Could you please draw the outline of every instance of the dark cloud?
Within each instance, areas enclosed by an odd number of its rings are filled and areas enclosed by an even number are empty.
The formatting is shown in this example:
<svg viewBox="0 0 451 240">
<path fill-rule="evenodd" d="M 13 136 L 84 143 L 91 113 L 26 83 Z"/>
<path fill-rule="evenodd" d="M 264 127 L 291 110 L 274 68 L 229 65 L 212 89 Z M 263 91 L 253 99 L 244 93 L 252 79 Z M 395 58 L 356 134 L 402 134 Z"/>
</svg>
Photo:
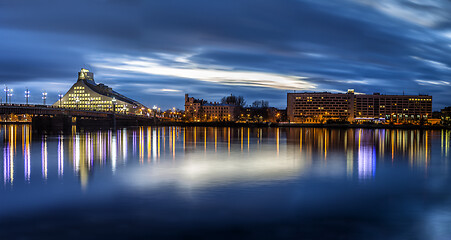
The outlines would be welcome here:
<svg viewBox="0 0 451 240">
<path fill-rule="evenodd" d="M 196 80 L 188 76 L 156 75 L 138 71 L 122 71 L 103 68 L 97 63 L 103 57 L 110 57 L 154 61 L 160 66 L 201 69 L 208 68 L 268 73 L 304 77 L 302 80 L 315 85 L 317 91 L 344 91 L 348 88 L 355 88 L 357 92 L 397 94 L 404 92 L 410 94 L 425 93 L 434 94 L 434 109 L 448 105 L 446 94 L 450 90 L 451 74 L 451 35 L 449 31 L 451 5 L 447 0 L 421 1 L 385 0 L 379 2 L 364 0 L 321 1 L 273 0 L 239 0 L 217 1 L 198 0 L 114 1 L 53 1 L 49 0 L 23 1 L 0 2 L 0 82 L 19 88 L 25 85 L 31 86 L 36 93 L 44 87 L 37 88 L 39 82 L 46 81 L 55 84 L 48 87 L 51 100 L 56 100 L 57 89 L 65 87 L 75 81 L 77 71 L 82 67 L 90 67 L 96 74 L 97 80 L 115 87 L 117 91 L 133 97 L 147 105 L 160 105 L 164 107 L 183 106 L 183 94 L 187 92 L 213 101 L 232 92 L 247 97 L 249 101 L 265 98 L 278 107 L 285 107 L 287 89 L 241 86 L 225 81 L 221 83 Z"/>
</svg>

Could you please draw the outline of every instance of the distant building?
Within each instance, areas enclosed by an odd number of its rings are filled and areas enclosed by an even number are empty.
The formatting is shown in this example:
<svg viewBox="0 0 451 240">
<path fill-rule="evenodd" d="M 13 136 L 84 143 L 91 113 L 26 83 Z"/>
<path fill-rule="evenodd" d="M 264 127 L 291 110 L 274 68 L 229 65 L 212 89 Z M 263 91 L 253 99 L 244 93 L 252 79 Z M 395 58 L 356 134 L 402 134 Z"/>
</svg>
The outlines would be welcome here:
<svg viewBox="0 0 451 240">
<path fill-rule="evenodd" d="M 244 122 L 277 122 L 286 121 L 286 111 L 285 109 L 281 110 L 274 107 L 247 107 L 243 109 L 242 110 L 239 116 L 239 121 Z"/>
<path fill-rule="evenodd" d="M 196 99 L 192 97 L 185 93 L 185 117 L 190 120 L 197 121 L 236 121 L 239 110 L 239 106 L 214 102 L 208 102 L 202 99 Z"/>
<path fill-rule="evenodd" d="M 136 101 L 122 95 L 116 92 L 109 87 L 103 84 L 96 84 L 94 80 L 94 75 L 86 69 L 82 68 L 78 75 L 78 81 L 71 87 L 67 93 L 51 106 L 57 107 L 78 109 L 82 110 L 105 111 L 114 111 L 118 113 L 144 114 L 148 114 L 148 109 L 143 105 Z"/>
<path fill-rule="evenodd" d="M 439 116 L 440 120 L 441 118 L 441 123 L 444 125 L 451 125 L 451 106 L 447 107 L 446 107 L 442 109 L 441 110 Z"/>
<path fill-rule="evenodd" d="M 289 122 L 320 123 L 329 120 L 343 120 L 351 122 L 355 121 L 376 120 L 382 119 L 391 121 L 402 122 L 413 122 L 429 118 L 432 114 L 432 96 L 424 95 L 383 95 L 376 93 L 370 95 L 362 94 L 355 94 L 353 90 L 349 90 L 348 93 L 331 93 L 327 92 L 319 93 L 288 93 L 287 98 L 287 113 Z"/>
</svg>

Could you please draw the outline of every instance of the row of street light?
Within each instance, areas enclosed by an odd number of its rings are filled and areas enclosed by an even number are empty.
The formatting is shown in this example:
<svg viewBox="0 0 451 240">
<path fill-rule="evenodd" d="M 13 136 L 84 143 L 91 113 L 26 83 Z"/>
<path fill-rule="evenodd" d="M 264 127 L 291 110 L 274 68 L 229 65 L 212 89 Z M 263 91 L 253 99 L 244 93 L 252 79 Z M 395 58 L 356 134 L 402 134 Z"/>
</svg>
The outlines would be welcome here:
<svg viewBox="0 0 451 240">
<path fill-rule="evenodd" d="M 11 98 L 12 98 L 14 91 L 12 88 L 8 88 L 6 85 L 4 89 L 5 95 L 5 103 L 8 104 L 8 98 L 9 100 L 9 104 L 13 103 Z M 28 106 L 29 102 L 30 92 L 27 87 L 27 90 L 26 88 L 24 97 L 25 96 L 26 103 Z M 47 93 L 45 90 L 42 93 L 43 106 L 44 105 L 46 105 Z M 60 102 L 63 95 L 61 94 L 59 94 Z M 2 99 L 0 96 L 0 103 L 2 103 Z"/>
</svg>

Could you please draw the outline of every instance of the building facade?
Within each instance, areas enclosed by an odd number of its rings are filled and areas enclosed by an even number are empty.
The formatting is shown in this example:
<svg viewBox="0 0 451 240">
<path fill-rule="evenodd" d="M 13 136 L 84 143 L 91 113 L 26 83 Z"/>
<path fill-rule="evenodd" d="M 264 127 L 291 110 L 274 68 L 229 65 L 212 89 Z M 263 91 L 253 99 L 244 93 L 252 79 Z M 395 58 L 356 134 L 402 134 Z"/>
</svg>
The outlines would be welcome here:
<svg viewBox="0 0 451 240">
<path fill-rule="evenodd" d="M 94 75 L 86 69 L 82 68 L 78 75 L 78 80 L 69 90 L 69 91 L 51 106 L 58 107 L 97 111 L 114 112 L 126 114 L 136 114 L 141 115 L 148 114 L 149 110 L 143 105 L 136 101 L 122 95 L 116 92 L 109 87 L 103 84 L 96 84 L 94 80 Z"/>
<path fill-rule="evenodd" d="M 239 107 L 234 105 L 218 103 L 214 102 L 208 102 L 202 99 L 196 99 L 192 97 L 185 93 L 185 118 L 192 121 L 237 121 L 237 116 L 239 112 Z"/>
<path fill-rule="evenodd" d="M 353 111 L 354 97 L 354 93 L 340 94 L 334 94 L 332 93 L 325 92 L 321 93 L 288 93 L 287 98 L 287 114 L 289 122 L 317 123 L 329 120 L 344 120 L 351 121 L 354 115 Z"/>
<path fill-rule="evenodd" d="M 383 95 L 376 93 L 370 95 L 362 94 L 355 94 L 353 90 L 349 90 L 348 93 L 339 93 L 335 94 L 326 92 L 322 93 L 288 93 L 287 98 L 287 113 L 289 122 L 314 123 L 321 123 L 330 120 L 343 120 L 351 122 L 356 121 L 375 120 L 386 120 L 400 122 L 414 122 L 431 117 L 432 113 L 432 96 L 424 95 Z"/>
</svg>

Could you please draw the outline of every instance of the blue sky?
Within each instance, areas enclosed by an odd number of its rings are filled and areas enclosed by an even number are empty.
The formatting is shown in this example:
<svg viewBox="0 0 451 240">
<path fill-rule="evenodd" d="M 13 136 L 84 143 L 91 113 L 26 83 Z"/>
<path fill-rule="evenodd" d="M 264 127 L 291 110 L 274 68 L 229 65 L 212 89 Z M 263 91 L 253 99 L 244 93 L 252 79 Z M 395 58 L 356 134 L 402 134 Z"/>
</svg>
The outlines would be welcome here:
<svg viewBox="0 0 451 240">
<path fill-rule="evenodd" d="M 19 0 L 15 1 L 0 1 L 0 83 L 14 89 L 13 102 L 24 102 L 23 92 L 26 86 L 31 90 L 31 102 L 40 102 L 40 92 L 47 90 L 50 102 L 56 101 L 58 93 L 64 93 L 76 80 L 77 73 L 83 66 L 94 72 L 96 81 L 109 85 L 116 90 L 149 106 L 157 105 L 163 108 L 183 107 L 184 93 L 216 102 L 230 93 L 244 96 L 249 104 L 258 99 L 268 100 L 271 106 L 286 107 L 286 92 L 299 91 L 319 91 L 344 92 L 350 87 L 361 93 L 406 94 L 432 94 L 434 111 L 450 104 L 451 71 L 451 2 L 447 0 L 307 0 L 303 1 L 289 0 L 152 0 L 95 0 L 85 1 Z"/>
</svg>

